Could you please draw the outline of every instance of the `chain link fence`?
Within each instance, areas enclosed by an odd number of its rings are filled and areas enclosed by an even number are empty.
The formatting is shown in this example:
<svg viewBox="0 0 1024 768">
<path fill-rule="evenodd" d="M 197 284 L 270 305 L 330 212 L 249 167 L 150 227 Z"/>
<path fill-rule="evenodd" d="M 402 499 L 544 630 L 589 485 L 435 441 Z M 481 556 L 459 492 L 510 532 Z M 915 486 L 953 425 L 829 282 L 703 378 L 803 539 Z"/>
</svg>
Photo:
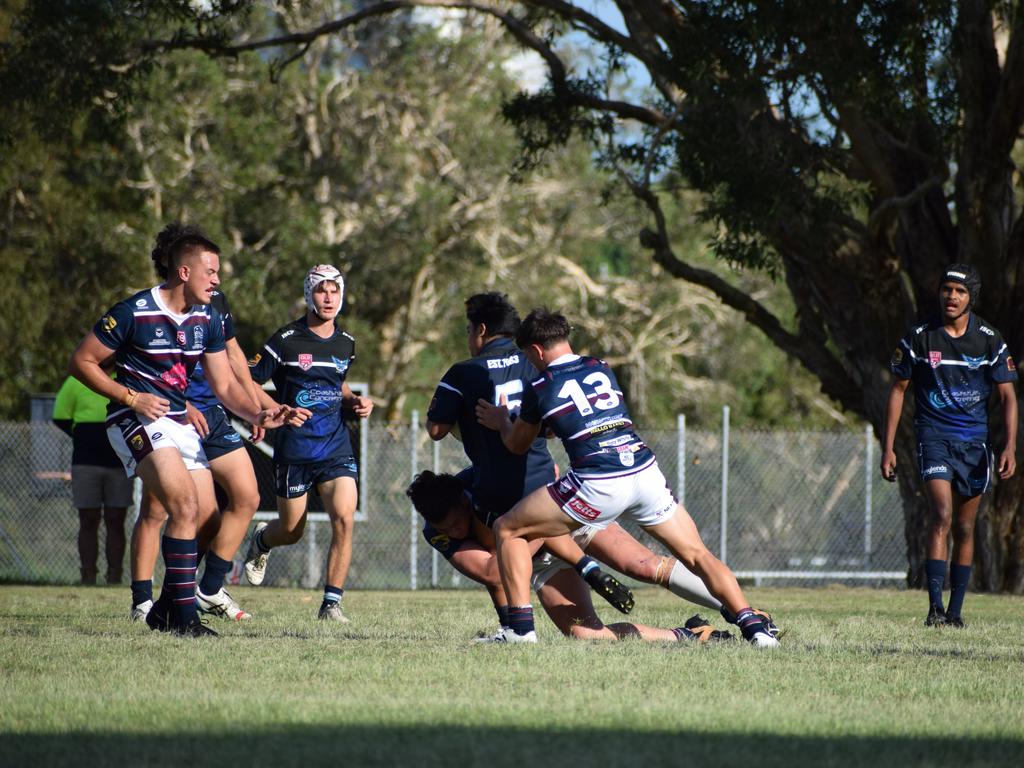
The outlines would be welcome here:
<svg viewBox="0 0 1024 768">
<path fill-rule="evenodd" d="M 688 431 L 682 418 L 676 430 L 641 430 L 644 438 L 657 454 L 662 471 L 697 523 L 707 545 L 742 577 L 761 582 L 787 580 L 885 582 L 902 580 L 906 569 L 901 502 L 895 485 L 877 481 L 871 433 L 729 431 L 727 410 L 721 432 Z M 403 493 L 414 472 L 426 469 L 456 473 L 468 464 L 460 443 L 450 438 L 434 444 L 426 435 L 416 414 L 408 424 L 384 426 L 370 422 L 355 440 L 361 454 L 360 500 L 348 587 L 371 589 L 454 587 L 468 585 L 420 536 L 420 522 Z M 71 441 L 48 421 L 0 424 L 0 581 L 71 583 L 78 579 L 77 514 L 72 505 L 69 480 Z M 265 583 L 281 586 L 320 585 L 330 533 L 318 499 L 311 495 L 310 516 L 304 539 L 297 545 L 275 549 Z M 270 458 L 254 446 L 248 446 L 260 479 L 262 520 L 275 517 Z M 568 466 L 561 446 L 552 440 L 551 448 L 559 467 Z M 626 528 L 656 551 L 655 541 L 627 523 Z"/>
</svg>

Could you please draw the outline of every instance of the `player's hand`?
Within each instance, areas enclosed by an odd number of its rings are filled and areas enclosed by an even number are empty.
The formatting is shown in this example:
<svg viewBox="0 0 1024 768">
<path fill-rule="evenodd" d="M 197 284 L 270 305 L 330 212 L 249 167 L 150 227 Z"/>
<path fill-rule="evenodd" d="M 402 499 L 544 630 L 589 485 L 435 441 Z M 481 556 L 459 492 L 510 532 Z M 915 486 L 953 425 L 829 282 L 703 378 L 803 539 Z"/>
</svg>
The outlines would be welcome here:
<svg viewBox="0 0 1024 768">
<path fill-rule="evenodd" d="M 510 422 L 509 413 L 507 406 L 507 399 L 505 395 L 501 395 L 501 401 L 499 405 L 495 405 L 488 401 L 482 398 L 478 400 L 475 410 L 478 423 L 490 429 L 497 431 L 501 431 L 503 424 Z"/>
<path fill-rule="evenodd" d="M 261 426 L 257 424 L 252 424 L 250 427 L 250 442 L 254 444 L 258 443 L 263 440 L 266 434 L 266 430 Z"/>
<path fill-rule="evenodd" d="M 186 422 L 194 427 L 201 438 L 206 438 L 209 433 L 209 429 L 208 424 L 202 412 L 193 406 L 190 402 L 186 402 Z"/>
<path fill-rule="evenodd" d="M 1007 446 L 1000 455 L 998 462 L 999 477 L 1004 480 L 1008 479 L 1014 475 L 1016 467 L 1015 453 L 1011 446 Z"/>
<path fill-rule="evenodd" d="M 151 420 L 155 420 L 167 414 L 169 410 L 170 403 L 167 399 L 148 393 L 137 393 L 131 408 L 139 415 Z"/>
<path fill-rule="evenodd" d="M 289 419 L 295 415 L 295 409 L 285 405 L 279 405 L 274 408 L 264 409 L 260 411 L 256 424 L 266 429 L 271 429 L 279 427 L 289 422 Z"/>
<path fill-rule="evenodd" d="M 374 405 L 371 398 L 360 396 L 352 398 L 351 405 L 352 409 L 357 417 L 362 418 L 367 418 L 372 412 Z"/>
<path fill-rule="evenodd" d="M 883 452 L 880 464 L 880 470 L 883 478 L 890 482 L 895 482 L 896 478 L 896 472 L 897 460 L 894 451 L 887 450 Z"/>
<path fill-rule="evenodd" d="M 289 426 L 300 427 L 313 415 L 311 410 L 303 407 L 297 407 L 285 406 L 289 412 L 286 418 L 286 422 Z"/>
</svg>

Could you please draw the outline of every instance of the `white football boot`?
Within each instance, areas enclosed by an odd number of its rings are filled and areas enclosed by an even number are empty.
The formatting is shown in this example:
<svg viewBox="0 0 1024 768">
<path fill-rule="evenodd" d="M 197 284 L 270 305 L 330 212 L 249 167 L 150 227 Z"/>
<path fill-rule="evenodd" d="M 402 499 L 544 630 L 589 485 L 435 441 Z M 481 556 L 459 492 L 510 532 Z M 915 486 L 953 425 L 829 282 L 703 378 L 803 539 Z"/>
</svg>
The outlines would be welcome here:
<svg viewBox="0 0 1024 768">
<path fill-rule="evenodd" d="M 258 586 L 263 582 L 270 552 L 262 552 L 257 544 L 257 536 L 268 524 L 260 521 L 255 527 L 251 536 L 247 553 L 245 559 L 244 567 L 247 579 L 251 585 Z"/>
<path fill-rule="evenodd" d="M 221 589 L 213 595 L 205 595 L 198 588 L 196 592 L 197 608 L 203 613 L 231 620 L 238 621 L 250 620 L 252 617 L 237 604 L 225 589 Z"/>
</svg>

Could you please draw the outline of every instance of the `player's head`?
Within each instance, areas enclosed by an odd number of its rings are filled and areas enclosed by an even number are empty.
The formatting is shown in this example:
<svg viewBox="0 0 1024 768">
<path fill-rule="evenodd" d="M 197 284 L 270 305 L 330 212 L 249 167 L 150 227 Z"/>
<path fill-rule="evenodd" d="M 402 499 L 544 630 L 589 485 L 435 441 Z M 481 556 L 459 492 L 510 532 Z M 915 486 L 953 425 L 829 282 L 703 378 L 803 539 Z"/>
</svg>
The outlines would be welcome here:
<svg viewBox="0 0 1024 768">
<path fill-rule="evenodd" d="M 470 529 L 472 512 L 469 500 L 459 479 L 451 474 L 438 474 L 425 470 L 416 476 L 406 490 L 406 494 L 419 514 L 438 531 L 452 538 L 467 538 Z"/>
<path fill-rule="evenodd" d="M 967 263 L 955 263 L 948 266 L 944 271 L 940 281 L 939 290 L 940 308 L 944 316 L 950 319 L 955 319 L 963 315 L 980 302 L 981 280 L 976 269 Z"/>
<path fill-rule="evenodd" d="M 304 296 L 308 312 L 323 320 L 330 320 L 336 317 L 341 308 L 344 297 L 344 280 L 339 270 L 331 265 L 316 265 L 307 272 L 304 283 Z"/>
<path fill-rule="evenodd" d="M 180 260 L 181 256 L 204 249 L 219 256 L 220 248 L 197 227 L 176 222 L 169 223 L 157 234 L 151 254 L 155 270 L 162 280 L 167 280 L 169 276 L 169 267 L 173 260 Z"/>
<path fill-rule="evenodd" d="M 520 318 L 515 308 L 509 301 L 506 295 L 498 292 L 478 293 L 466 299 L 467 335 L 470 354 L 477 355 L 488 340 L 501 336 L 514 338 L 520 324 Z"/>
<path fill-rule="evenodd" d="M 522 322 L 516 336 L 516 343 L 538 369 L 543 370 L 551 359 L 568 351 L 569 337 L 572 329 L 564 315 L 543 308 L 533 309 Z"/>
</svg>

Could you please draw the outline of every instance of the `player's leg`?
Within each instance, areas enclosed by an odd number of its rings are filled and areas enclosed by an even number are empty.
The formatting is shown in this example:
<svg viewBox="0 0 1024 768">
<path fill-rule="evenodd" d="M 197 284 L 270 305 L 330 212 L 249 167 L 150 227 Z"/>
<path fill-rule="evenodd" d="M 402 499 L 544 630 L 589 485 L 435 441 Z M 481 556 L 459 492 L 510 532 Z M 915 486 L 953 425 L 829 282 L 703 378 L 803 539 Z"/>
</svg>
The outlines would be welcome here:
<svg viewBox="0 0 1024 768">
<path fill-rule="evenodd" d="M 685 600 L 719 611 L 723 605 L 713 596 L 700 578 L 688 570 L 674 557 L 656 555 L 627 532 L 617 523 L 613 523 L 606 528 L 597 532 L 586 547 L 585 552 L 620 572 L 634 579 L 663 587 Z"/>
<path fill-rule="evenodd" d="M 167 517 L 166 511 L 156 498 L 144 488 L 138 518 L 133 528 L 130 543 L 130 555 L 132 606 L 130 614 L 132 621 L 144 619 L 153 605 L 153 576 L 160 547 L 161 532 Z"/>
<path fill-rule="evenodd" d="M 102 514 L 99 507 L 78 508 L 79 527 L 77 537 L 77 544 L 80 560 L 80 579 L 82 584 L 91 585 L 95 584 L 97 577 L 98 541 L 98 532 Z"/>
<path fill-rule="evenodd" d="M 502 580 L 509 603 L 509 620 L 512 631 L 516 636 L 535 640 L 532 606 L 529 601 L 530 577 L 533 570 L 528 539 L 549 538 L 566 534 L 577 528 L 580 524 L 565 514 L 552 498 L 547 488 L 543 487 L 532 492 L 495 523 L 494 528 L 495 543 Z"/>
<path fill-rule="evenodd" d="M 244 564 L 247 580 L 254 585 L 261 584 L 265 576 L 269 555 L 272 548 L 297 543 L 303 535 L 306 519 L 307 492 L 312 485 L 310 477 L 311 471 L 309 465 L 292 465 L 282 464 L 275 466 L 275 474 L 278 518 L 268 523 L 259 523 L 255 526 L 251 537 Z"/>
<path fill-rule="evenodd" d="M 967 498 L 955 495 L 955 508 L 952 527 L 953 545 L 950 569 L 950 597 L 946 612 L 947 623 L 953 627 L 965 627 L 962 617 L 962 608 L 971 574 L 974 549 L 974 534 L 977 515 L 980 504 L 981 495 Z"/>
<path fill-rule="evenodd" d="M 358 498 L 355 477 L 341 476 L 318 483 L 318 490 L 330 520 L 331 530 L 331 539 L 329 547 L 323 600 L 318 615 L 321 619 L 347 623 L 347 619 L 341 611 L 341 602 L 351 560 L 354 519 Z"/>
<path fill-rule="evenodd" d="M 124 507 L 105 507 L 103 513 L 105 529 L 105 554 L 107 562 L 106 583 L 111 584 L 121 584 L 123 571 L 123 561 L 126 545 L 125 521 L 128 510 Z"/>
<path fill-rule="evenodd" d="M 947 543 L 953 517 L 953 495 L 951 479 L 926 479 L 925 490 L 929 508 L 928 529 L 926 539 L 926 560 L 925 565 L 929 602 L 928 614 L 925 623 L 929 626 L 943 626 L 947 623 L 943 601 L 943 591 L 947 573 Z"/>
<path fill-rule="evenodd" d="M 197 601 L 204 612 L 235 620 L 246 620 L 251 618 L 250 614 L 243 610 L 224 588 L 224 582 L 233 565 L 232 560 L 243 540 L 246 532 L 259 504 L 259 493 L 251 461 L 245 449 L 237 449 L 210 459 L 210 469 L 214 481 L 223 488 L 228 498 L 228 505 L 220 512 L 220 526 L 207 551 L 205 568 L 197 590 Z"/>
<path fill-rule="evenodd" d="M 633 608 L 635 603 L 633 593 L 612 575 L 601 569 L 597 560 L 586 554 L 569 534 L 543 540 L 544 547 L 552 554 L 573 567 L 592 589 L 619 611 L 628 614 Z"/>
</svg>

